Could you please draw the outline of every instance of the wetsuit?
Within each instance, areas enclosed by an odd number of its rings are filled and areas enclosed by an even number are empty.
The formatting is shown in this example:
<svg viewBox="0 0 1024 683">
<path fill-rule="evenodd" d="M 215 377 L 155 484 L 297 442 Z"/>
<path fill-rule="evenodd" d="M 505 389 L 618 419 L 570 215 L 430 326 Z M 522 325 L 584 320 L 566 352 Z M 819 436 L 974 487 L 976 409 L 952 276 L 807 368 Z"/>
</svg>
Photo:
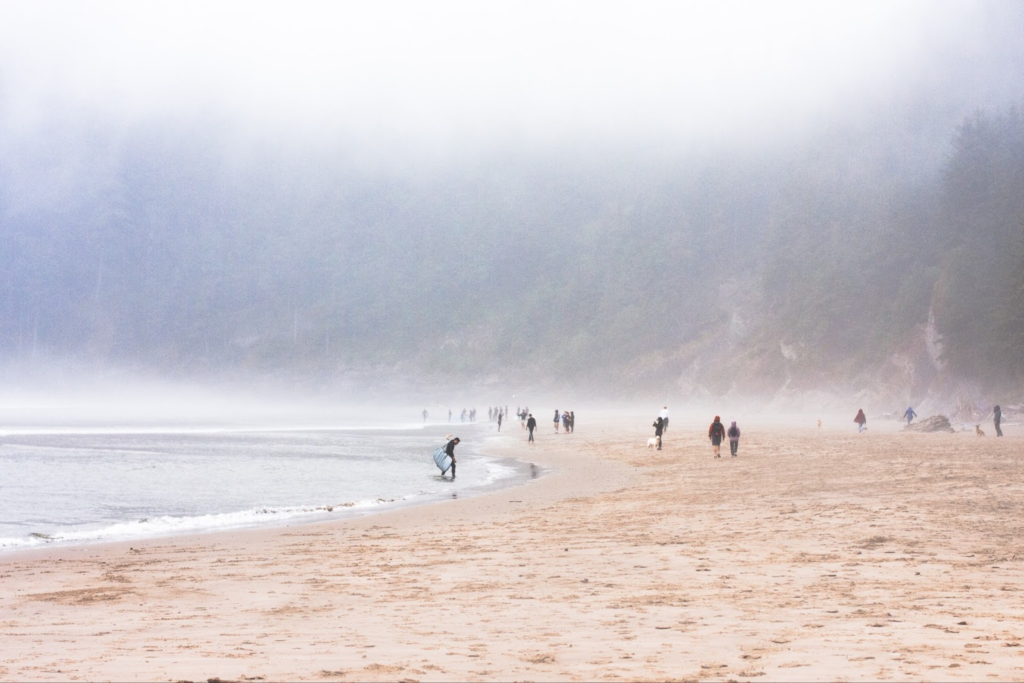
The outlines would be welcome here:
<svg viewBox="0 0 1024 683">
<path fill-rule="evenodd" d="M 445 453 L 452 459 L 451 468 L 451 474 L 453 479 L 455 478 L 456 470 L 456 463 L 454 449 L 457 444 L 455 439 L 452 439 L 446 444 L 445 449 Z"/>
</svg>

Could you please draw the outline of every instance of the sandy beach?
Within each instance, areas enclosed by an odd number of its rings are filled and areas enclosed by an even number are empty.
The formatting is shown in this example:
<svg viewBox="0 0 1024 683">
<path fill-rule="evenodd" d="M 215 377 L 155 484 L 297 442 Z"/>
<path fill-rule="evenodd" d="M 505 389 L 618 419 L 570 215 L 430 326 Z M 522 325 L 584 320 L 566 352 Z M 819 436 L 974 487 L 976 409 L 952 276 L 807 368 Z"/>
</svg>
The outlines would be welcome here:
<svg viewBox="0 0 1024 683">
<path fill-rule="evenodd" d="M 548 473 L 525 485 L 480 496 L 338 522 L 127 543 L 35 550 L 0 556 L 0 678 L 7 680 L 340 680 L 1024 680 L 1024 430 L 1010 424 L 1003 439 L 962 434 L 900 434 L 896 423 L 874 424 L 861 436 L 850 422 L 842 428 L 745 424 L 738 458 L 712 459 L 704 424 L 674 418 L 662 452 L 645 449 L 649 420 L 619 417 L 565 436 L 542 432 L 536 448 L 528 448 L 517 425 L 487 443 L 485 452 L 532 461 Z"/>
</svg>

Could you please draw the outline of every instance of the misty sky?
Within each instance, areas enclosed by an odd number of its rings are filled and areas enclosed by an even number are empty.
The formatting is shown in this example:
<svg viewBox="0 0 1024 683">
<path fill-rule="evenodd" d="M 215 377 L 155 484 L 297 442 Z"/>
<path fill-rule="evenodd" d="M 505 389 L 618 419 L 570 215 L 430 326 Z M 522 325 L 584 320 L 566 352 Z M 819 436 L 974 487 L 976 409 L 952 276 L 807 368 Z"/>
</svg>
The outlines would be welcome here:
<svg viewBox="0 0 1024 683">
<path fill-rule="evenodd" d="M 536 139 L 613 136 L 706 138 L 718 135 L 761 135 L 841 110 L 854 98 L 871 98 L 934 74 L 937 56 L 953 56 L 960 64 L 982 58 L 990 44 L 992 3 L 916 1 L 827 3 L 823 2 L 448 2 L 308 3 L 226 2 L 22 2 L 0 1 L 0 105 L 9 125 L 29 128 L 51 113 L 83 110 L 118 123 L 181 118 L 211 118 L 256 135 L 279 131 L 323 141 L 332 137 L 378 139 L 430 146 L 500 137 Z"/>
</svg>

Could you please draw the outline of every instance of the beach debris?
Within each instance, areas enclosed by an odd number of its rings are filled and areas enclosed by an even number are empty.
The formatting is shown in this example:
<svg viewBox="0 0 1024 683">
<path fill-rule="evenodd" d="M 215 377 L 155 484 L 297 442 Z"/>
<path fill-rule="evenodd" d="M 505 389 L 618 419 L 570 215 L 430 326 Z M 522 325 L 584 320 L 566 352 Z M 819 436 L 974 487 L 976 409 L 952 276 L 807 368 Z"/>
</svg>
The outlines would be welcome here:
<svg viewBox="0 0 1024 683">
<path fill-rule="evenodd" d="M 923 432 L 931 433 L 938 432 L 954 433 L 955 431 L 951 426 L 948 418 L 943 415 L 935 415 L 911 424 L 904 427 L 904 431 Z"/>
</svg>

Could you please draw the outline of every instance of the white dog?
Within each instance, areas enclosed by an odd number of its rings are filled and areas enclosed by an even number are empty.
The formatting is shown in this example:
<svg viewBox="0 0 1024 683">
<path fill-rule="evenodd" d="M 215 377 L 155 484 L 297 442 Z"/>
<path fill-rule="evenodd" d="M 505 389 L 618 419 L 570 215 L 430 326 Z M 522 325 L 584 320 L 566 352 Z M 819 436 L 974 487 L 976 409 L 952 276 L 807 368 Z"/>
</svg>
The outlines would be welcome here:
<svg viewBox="0 0 1024 683">
<path fill-rule="evenodd" d="M 660 437 L 650 437 L 647 442 L 647 448 L 652 449 L 656 448 L 659 444 Z"/>
</svg>

